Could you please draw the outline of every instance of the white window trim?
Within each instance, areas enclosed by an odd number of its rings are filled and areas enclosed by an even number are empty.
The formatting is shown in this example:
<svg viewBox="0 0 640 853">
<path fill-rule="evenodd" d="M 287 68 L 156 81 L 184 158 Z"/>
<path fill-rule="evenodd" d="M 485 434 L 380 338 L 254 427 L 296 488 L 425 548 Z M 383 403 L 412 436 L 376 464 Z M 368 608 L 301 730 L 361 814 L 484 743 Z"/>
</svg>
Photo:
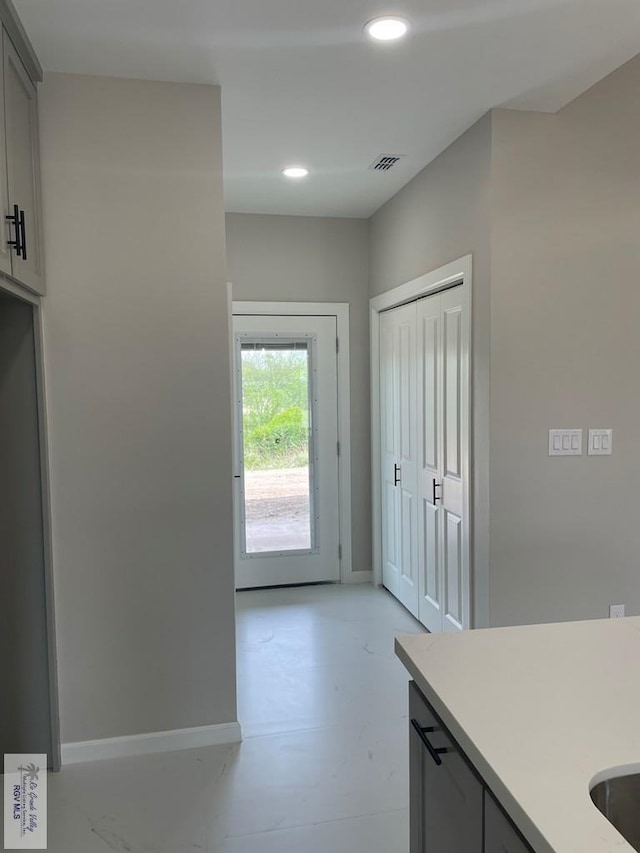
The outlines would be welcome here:
<svg viewBox="0 0 640 853">
<path fill-rule="evenodd" d="M 231 315 L 318 316 L 331 316 L 336 318 L 337 332 L 339 347 L 337 355 L 338 415 L 338 439 L 340 447 L 340 453 L 338 461 L 339 481 L 339 537 L 341 546 L 340 575 L 341 583 L 358 583 L 371 580 L 371 572 L 354 572 L 352 565 L 351 484 L 350 393 L 349 320 L 349 303 L 297 302 L 233 301 L 230 293 Z M 237 432 L 234 425 L 233 434 L 235 439 Z M 234 447 L 234 466 L 237 455 Z M 233 335 L 229 336 L 233 347 Z M 230 317 L 230 329 L 232 324 L 232 317 Z M 232 285 L 228 285 L 231 292 Z"/>
<path fill-rule="evenodd" d="M 376 586 L 382 584 L 382 500 L 380 460 L 381 456 L 380 435 L 380 363 L 379 318 L 380 313 L 461 283 L 468 291 L 470 317 L 473 318 L 472 303 L 472 257 L 470 254 L 370 299 L 371 404 L 372 502 L 372 525 L 373 581 Z M 471 360 L 469 374 L 469 440 L 468 457 L 471 463 L 466 489 L 465 502 L 469 518 L 470 546 L 471 624 L 477 626 L 476 602 L 478 578 L 475 573 L 474 559 L 475 553 L 473 545 L 474 521 L 473 506 L 471 500 L 473 493 L 473 374 L 473 353 L 471 348 L 470 354 Z M 473 340 L 473 322 L 471 318 L 471 340 Z"/>
</svg>

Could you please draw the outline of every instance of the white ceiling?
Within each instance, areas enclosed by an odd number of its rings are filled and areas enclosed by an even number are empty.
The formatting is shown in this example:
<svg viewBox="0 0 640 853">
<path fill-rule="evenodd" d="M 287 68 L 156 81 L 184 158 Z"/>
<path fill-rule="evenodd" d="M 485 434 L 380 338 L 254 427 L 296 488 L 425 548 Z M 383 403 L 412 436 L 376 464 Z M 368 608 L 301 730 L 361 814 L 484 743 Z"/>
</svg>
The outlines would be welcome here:
<svg viewBox="0 0 640 853">
<path fill-rule="evenodd" d="M 463 131 L 493 106 L 554 111 L 640 51 L 640 2 L 636 0 L 88 0 L 15 0 L 15 4 L 45 70 L 220 84 L 222 88 L 226 207 L 229 211 L 331 216 L 368 217 Z M 361 30 L 366 21 L 382 13 L 402 14 L 414 23 L 410 38 L 395 44 L 370 43 Z M 379 154 L 407 155 L 389 174 L 368 172 L 368 166 Z M 279 170 L 288 163 L 303 163 L 311 169 L 310 177 L 296 184 L 284 179 Z"/>
</svg>

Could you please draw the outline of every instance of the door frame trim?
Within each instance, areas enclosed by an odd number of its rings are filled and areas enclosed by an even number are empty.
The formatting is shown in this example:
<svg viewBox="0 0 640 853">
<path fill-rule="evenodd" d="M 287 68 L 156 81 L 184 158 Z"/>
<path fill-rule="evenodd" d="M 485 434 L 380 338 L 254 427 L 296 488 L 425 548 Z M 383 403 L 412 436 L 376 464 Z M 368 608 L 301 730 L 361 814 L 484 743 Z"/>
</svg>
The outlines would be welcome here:
<svg viewBox="0 0 640 853">
<path fill-rule="evenodd" d="M 251 315 L 268 316 L 326 316 L 335 317 L 339 345 L 337 355 L 338 422 L 338 439 L 340 450 L 338 461 L 339 525 L 339 539 L 341 547 L 340 583 L 350 583 L 371 582 L 371 572 L 354 572 L 352 566 L 351 489 L 350 385 L 349 303 L 253 301 L 231 301 L 231 325 L 235 316 Z M 233 415 L 234 457 L 234 475 L 237 457 L 235 415 L 235 406 Z M 233 333 L 229 339 L 233 350 Z M 234 477 L 234 490 L 237 481 Z"/>
<path fill-rule="evenodd" d="M 471 498 L 473 491 L 473 356 L 472 255 L 469 254 L 370 299 L 370 345 L 371 391 L 372 529 L 373 580 L 375 585 L 382 585 L 382 496 L 380 415 L 380 364 L 379 317 L 382 312 L 456 286 L 463 286 L 467 291 L 470 322 L 468 402 L 469 408 L 469 422 L 467 454 L 469 469 L 464 491 L 464 504 L 468 520 L 469 537 L 470 611 L 470 626 L 475 627 L 476 580 L 474 570 L 474 522 Z"/>
</svg>

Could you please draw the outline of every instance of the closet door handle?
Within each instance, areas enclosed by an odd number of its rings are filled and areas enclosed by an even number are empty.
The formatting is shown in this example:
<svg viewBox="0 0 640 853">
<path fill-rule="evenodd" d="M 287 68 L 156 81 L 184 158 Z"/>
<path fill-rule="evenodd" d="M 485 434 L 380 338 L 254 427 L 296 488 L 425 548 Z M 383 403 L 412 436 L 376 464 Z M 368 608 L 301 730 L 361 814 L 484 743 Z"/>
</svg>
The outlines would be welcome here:
<svg viewBox="0 0 640 853">
<path fill-rule="evenodd" d="M 427 737 L 427 733 L 431 733 L 435 731 L 434 727 L 422 727 L 416 719 L 412 719 L 410 724 L 428 751 L 435 763 L 440 766 L 442 763 L 441 755 L 450 751 L 446 748 L 436 748 L 432 745 Z"/>
<path fill-rule="evenodd" d="M 25 217 L 25 211 L 22 209 L 19 214 L 19 226 L 21 234 L 21 244 L 22 256 L 23 260 L 27 261 L 27 242 L 26 238 Z"/>
<path fill-rule="evenodd" d="M 15 240 L 7 240 L 7 245 L 14 247 L 16 255 L 21 258 L 22 254 L 21 229 L 20 220 L 20 212 L 17 204 L 13 204 L 13 213 L 5 216 L 6 221 L 12 223 L 15 229 Z"/>
<path fill-rule="evenodd" d="M 401 479 L 400 475 L 401 473 L 401 468 L 398 464 L 394 464 L 394 486 L 396 486 L 400 483 Z"/>
<path fill-rule="evenodd" d="M 433 504 L 436 504 L 437 501 L 441 500 L 441 495 L 437 493 L 436 489 L 441 489 L 441 484 L 437 482 L 437 480 L 433 477 Z"/>
</svg>

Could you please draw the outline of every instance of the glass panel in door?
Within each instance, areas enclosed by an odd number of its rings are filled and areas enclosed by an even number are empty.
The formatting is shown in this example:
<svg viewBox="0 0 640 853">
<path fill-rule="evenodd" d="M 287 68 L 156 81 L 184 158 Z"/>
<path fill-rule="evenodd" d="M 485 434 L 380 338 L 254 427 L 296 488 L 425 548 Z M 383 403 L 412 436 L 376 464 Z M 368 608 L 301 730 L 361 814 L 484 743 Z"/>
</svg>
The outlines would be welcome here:
<svg viewBox="0 0 640 853">
<path fill-rule="evenodd" d="M 247 555 L 268 553 L 307 552 L 315 547 L 312 476 L 312 440 L 311 349 L 309 341 L 282 341 L 265 340 L 241 342 L 242 441 L 243 483 L 242 497 L 243 531 L 242 552 Z"/>
</svg>

